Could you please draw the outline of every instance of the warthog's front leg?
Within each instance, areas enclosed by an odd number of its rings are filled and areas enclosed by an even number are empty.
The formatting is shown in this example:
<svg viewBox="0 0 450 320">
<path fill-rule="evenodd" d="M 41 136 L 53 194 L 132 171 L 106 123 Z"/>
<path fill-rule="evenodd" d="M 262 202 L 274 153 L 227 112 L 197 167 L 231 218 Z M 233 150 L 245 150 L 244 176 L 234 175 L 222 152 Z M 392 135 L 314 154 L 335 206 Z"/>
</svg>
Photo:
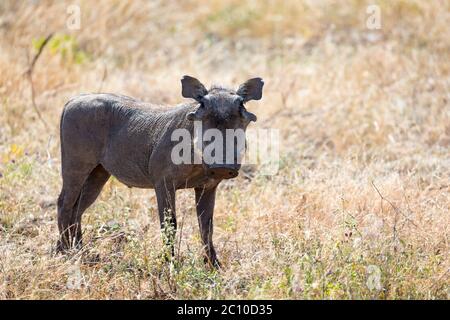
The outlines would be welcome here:
<svg viewBox="0 0 450 320">
<path fill-rule="evenodd" d="M 157 200 L 161 229 L 163 237 L 164 245 L 169 247 L 171 253 L 173 257 L 175 253 L 174 249 L 177 224 L 176 218 L 175 203 L 175 191 L 176 191 L 174 187 L 165 183 L 162 183 L 155 188 Z"/>
<path fill-rule="evenodd" d="M 216 187 L 209 189 L 199 188 L 195 188 L 196 200 L 196 206 L 198 219 L 202 241 L 205 247 L 206 261 L 215 267 L 220 267 L 220 264 L 217 258 L 212 239 L 213 233 L 213 214 L 214 210 L 215 200 Z"/>
</svg>

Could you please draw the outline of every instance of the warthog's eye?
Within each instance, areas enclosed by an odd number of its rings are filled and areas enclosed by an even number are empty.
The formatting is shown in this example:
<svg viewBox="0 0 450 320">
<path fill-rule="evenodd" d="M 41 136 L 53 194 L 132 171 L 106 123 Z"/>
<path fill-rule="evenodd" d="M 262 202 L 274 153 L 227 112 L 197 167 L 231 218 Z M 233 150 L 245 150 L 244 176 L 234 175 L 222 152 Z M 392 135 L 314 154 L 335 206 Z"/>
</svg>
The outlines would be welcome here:
<svg viewBox="0 0 450 320">
<path fill-rule="evenodd" d="M 206 108 L 203 102 L 199 102 L 199 104 L 200 104 L 196 110 L 187 114 L 187 119 L 191 121 L 197 120 L 201 120 L 205 114 L 205 110 Z"/>
</svg>

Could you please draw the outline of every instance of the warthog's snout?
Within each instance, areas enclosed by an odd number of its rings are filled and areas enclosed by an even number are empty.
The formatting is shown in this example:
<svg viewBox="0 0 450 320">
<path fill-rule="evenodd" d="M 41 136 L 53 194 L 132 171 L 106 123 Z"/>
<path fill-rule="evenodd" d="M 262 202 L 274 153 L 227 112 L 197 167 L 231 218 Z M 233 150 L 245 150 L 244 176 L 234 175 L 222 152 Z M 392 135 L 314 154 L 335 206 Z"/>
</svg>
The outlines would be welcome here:
<svg viewBox="0 0 450 320">
<path fill-rule="evenodd" d="M 218 179 L 229 179 L 237 177 L 239 173 L 240 165 L 231 165 L 221 164 L 219 165 L 212 165 L 208 166 L 206 172 L 208 177 Z"/>
</svg>

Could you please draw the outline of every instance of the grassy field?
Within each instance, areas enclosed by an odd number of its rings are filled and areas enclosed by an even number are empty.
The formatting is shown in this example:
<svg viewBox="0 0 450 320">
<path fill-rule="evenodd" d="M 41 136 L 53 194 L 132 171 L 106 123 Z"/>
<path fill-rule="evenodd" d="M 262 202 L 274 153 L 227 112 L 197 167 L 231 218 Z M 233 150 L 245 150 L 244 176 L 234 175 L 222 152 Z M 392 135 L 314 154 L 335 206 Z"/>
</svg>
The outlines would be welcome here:
<svg viewBox="0 0 450 320">
<path fill-rule="evenodd" d="M 277 299 L 450 299 L 449 229 L 450 225 L 450 2 L 440 1 L 239 1 L 24 1 L 2 0 L 0 6 L 0 299 L 175 299 L 222 298 Z M 154 190 L 130 189 L 111 178 L 98 201 L 83 215 L 85 250 L 69 256 L 54 255 L 53 248 L 58 237 L 55 202 L 61 187 L 60 169 L 59 116 L 67 98 L 82 92 L 114 92 L 164 104 L 182 103 L 180 79 L 185 74 L 193 75 L 206 84 L 216 83 L 236 86 L 251 77 L 260 76 L 265 80 L 263 100 L 248 106 L 259 117 L 253 128 L 279 128 L 282 140 L 278 175 L 240 178 L 221 184 L 216 202 L 214 242 L 224 268 L 218 272 L 204 266 L 192 190 L 177 193 L 177 208 L 180 225 L 176 248 L 176 259 L 171 264 L 164 261 Z M 377 4 L 381 14 L 381 29 L 367 28 L 369 4 Z M 74 30 L 69 22 L 68 6 L 77 3 L 81 13 L 80 28 Z M 51 32 L 54 36 L 44 48 L 31 73 L 32 88 L 27 71 L 43 41 Z"/>
</svg>

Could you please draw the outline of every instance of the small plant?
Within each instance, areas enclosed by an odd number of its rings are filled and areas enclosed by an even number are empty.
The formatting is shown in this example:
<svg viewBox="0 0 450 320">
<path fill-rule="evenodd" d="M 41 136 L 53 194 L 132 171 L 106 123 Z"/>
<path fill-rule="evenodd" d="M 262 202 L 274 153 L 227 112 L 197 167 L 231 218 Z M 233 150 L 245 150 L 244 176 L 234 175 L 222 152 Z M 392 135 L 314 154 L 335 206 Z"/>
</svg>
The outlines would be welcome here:
<svg viewBox="0 0 450 320">
<path fill-rule="evenodd" d="M 166 212 L 164 220 L 162 232 L 163 246 L 163 252 L 162 250 L 163 258 L 167 261 L 172 261 L 174 257 L 175 251 L 175 244 L 176 230 L 173 221 L 171 217 L 170 211 Z"/>
<path fill-rule="evenodd" d="M 77 40 L 74 36 L 66 34 L 58 34 L 51 38 L 48 45 L 50 53 L 54 55 L 59 55 L 64 63 L 82 64 L 89 60 L 89 56 L 85 51 L 81 49 L 79 44 Z M 33 40 L 33 48 L 37 51 L 41 48 L 45 41 L 45 37 L 40 37 L 40 38 Z"/>
</svg>

